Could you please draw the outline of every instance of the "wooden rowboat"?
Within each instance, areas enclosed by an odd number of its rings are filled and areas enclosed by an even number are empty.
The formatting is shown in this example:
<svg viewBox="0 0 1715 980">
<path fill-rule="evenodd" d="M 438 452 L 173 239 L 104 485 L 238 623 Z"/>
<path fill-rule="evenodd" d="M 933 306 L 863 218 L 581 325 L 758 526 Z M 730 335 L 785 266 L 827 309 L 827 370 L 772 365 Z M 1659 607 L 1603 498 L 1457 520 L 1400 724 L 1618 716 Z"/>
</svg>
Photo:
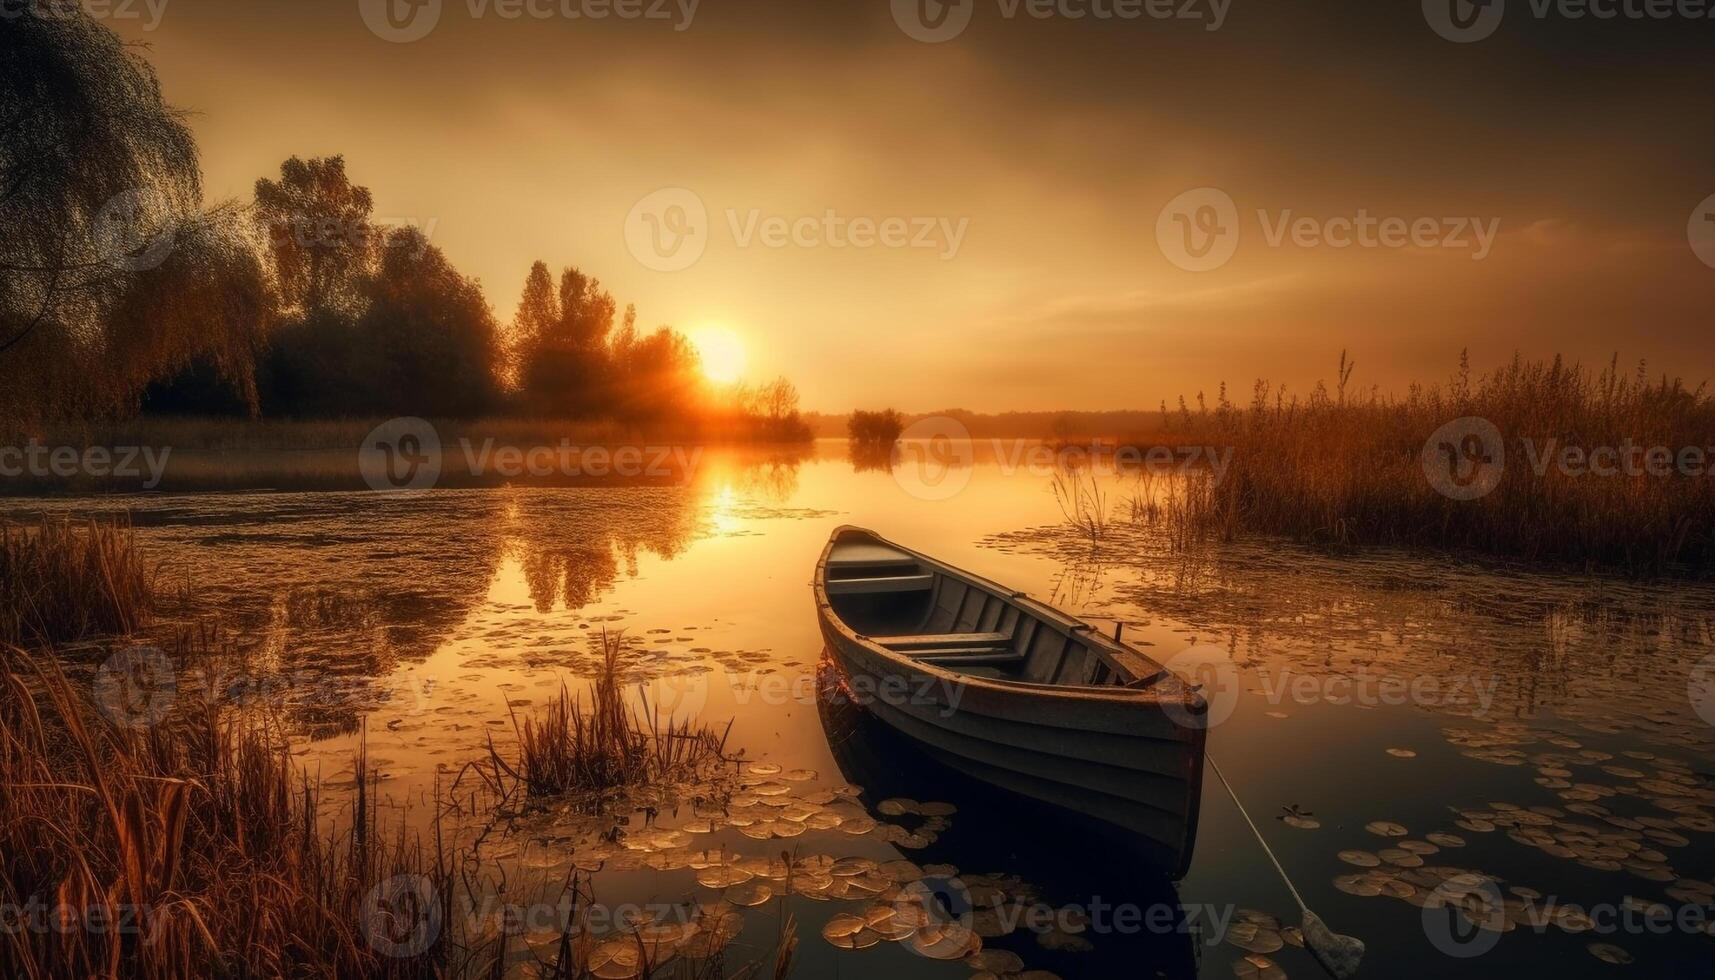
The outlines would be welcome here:
<svg viewBox="0 0 1715 980">
<path fill-rule="evenodd" d="M 847 526 L 836 529 L 818 563 L 813 585 L 822 632 L 854 700 L 941 761 L 989 784 L 1094 818 L 1133 837 L 1158 866 L 1181 878 L 1190 865 L 1198 819 L 1204 757 L 1206 701 L 1154 659 L 1049 606 L 881 538 L 869 530 Z"/>
</svg>

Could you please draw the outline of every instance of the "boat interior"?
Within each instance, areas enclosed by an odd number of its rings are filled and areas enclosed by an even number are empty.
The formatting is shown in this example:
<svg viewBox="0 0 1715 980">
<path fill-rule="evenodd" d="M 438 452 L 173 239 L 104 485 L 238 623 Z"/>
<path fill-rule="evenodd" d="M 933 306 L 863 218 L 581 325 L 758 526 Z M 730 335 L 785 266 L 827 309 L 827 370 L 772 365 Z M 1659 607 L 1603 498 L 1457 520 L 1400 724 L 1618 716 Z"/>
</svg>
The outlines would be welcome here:
<svg viewBox="0 0 1715 980">
<path fill-rule="evenodd" d="M 1113 655 L 1116 647 L 1083 626 L 1053 622 L 1022 609 L 1014 597 L 983 587 L 919 557 L 872 539 L 857 537 L 838 540 L 828 556 L 825 584 L 834 613 L 855 631 L 892 652 L 931 665 L 978 677 L 1049 685 L 1083 687 L 1146 687 L 1167 674 L 1163 670 L 1143 676 Z"/>
</svg>

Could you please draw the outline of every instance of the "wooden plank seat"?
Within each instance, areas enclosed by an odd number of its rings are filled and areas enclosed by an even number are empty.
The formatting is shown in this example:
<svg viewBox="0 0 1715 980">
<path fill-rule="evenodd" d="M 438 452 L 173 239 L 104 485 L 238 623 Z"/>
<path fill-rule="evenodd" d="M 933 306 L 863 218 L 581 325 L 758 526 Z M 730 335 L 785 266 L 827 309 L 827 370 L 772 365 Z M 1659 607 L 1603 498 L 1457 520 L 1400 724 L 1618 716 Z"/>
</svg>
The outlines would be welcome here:
<svg viewBox="0 0 1715 980">
<path fill-rule="evenodd" d="M 834 569 L 854 566 L 882 569 L 917 569 L 919 562 L 915 556 L 897 549 L 874 543 L 848 543 L 836 546 L 829 557 L 829 568 Z"/>
<path fill-rule="evenodd" d="M 1005 647 L 978 647 L 927 651 L 913 654 L 913 659 L 926 664 L 964 669 L 969 667 L 1014 665 L 1024 662 L 1028 654 Z"/>
<path fill-rule="evenodd" d="M 830 579 L 826 584 L 829 595 L 843 595 L 918 592 L 931 591 L 935 577 L 931 574 L 891 575 L 843 579 Z"/>
<path fill-rule="evenodd" d="M 949 633 L 871 637 L 875 642 L 889 650 L 914 651 L 949 648 L 1009 646 L 1013 638 L 1011 633 L 1001 632 L 974 633 Z"/>
</svg>

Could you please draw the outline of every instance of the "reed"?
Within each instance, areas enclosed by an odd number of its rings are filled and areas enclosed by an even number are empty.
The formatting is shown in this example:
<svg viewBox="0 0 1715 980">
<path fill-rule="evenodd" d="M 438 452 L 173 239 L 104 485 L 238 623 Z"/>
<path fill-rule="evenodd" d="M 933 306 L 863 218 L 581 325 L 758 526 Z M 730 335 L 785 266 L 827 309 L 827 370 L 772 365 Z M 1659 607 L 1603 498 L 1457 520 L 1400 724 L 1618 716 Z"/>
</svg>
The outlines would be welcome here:
<svg viewBox="0 0 1715 980">
<path fill-rule="evenodd" d="M 594 680 L 589 704 L 563 687 L 542 716 L 514 721 L 518 744 L 517 759 L 510 762 L 490 740 L 489 780 L 507 796 L 519 785 L 528 798 L 646 786 L 692 776 L 705 765 L 723 760 L 727 733 L 700 726 L 692 719 L 667 718 L 643 696 L 640 708 L 629 703 L 621 678 L 622 636 L 602 633 L 603 665 Z"/>
<path fill-rule="evenodd" d="M 1623 374 L 1616 359 L 1598 373 L 1565 361 L 1527 362 L 1519 358 L 1487 375 L 1474 378 L 1466 358 L 1446 384 L 1412 387 L 1404 398 L 1348 393 L 1353 364 L 1343 356 L 1335 385 L 1320 385 L 1303 400 L 1259 380 L 1248 408 L 1230 404 L 1223 391 L 1216 405 L 1161 411 L 1160 432 L 1125 440 L 1130 445 L 1190 444 L 1232 448 L 1232 463 L 1223 476 L 1209 471 L 1187 480 L 1178 519 L 1213 537 L 1258 532 L 1335 545 L 1395 545 L 1486 553 L 1506 558 L 1611 568 L 1636 574 L 1715 574 L 1715 478 L 1708 474 L 1567 472 L 1552 461 L 1564 447 L 1667 447 L 1673 452 L 1715 444 L 1715 400 L 1703 385 L 1692 390 L 1676 379 Z M 1455 500 L 1439 491 L 1424 469 L 1425 444 L 1444 424 L 1466 418 L 1482 418 L 1498 429 L 1506 456 L 1494 490 L 1475 500 Z"/>
<path fill-rule="evenodd" d="M 1108 535 L 1111 506 L 1107 496 L 1095 474 L 1070 467 L 1062 467 L 1056 471 L 1051 480 L 1050 489 L 1061 511 L 1065 523 L 1082 536 L 1095 543 Z"/>
<path fill-rule="evenodd" d="M 165 721 L 143 732 L 113 725 L 98 714 L 53 661 L 3 647 L 0 707 L 0 902 L 24 911 L 22 927 L 0 930 L 0 976 L 41 978 L 132 977 L 147 980 L 216 976 L 425 977 L 446 975 L 449 939 L 439 931 L 416 956 L 388 956 L 375 942 L 374 894 L 388 881 L 424 882 L 450 922 L 451 877 L 440 854 L 400 835 L 385 839 L 366 812 L 367 784 L 360 767 L 354 825 L 344 834 L 318 831 L 319 789 L 292 766 L 279 734 L 261 720 L 231 716 L 207 702 L 179 703 Z"/>
<path fill-rule="evenodd" d="M 155 608 L 155 574 L 141 557 L 130 522 L 122 517 L 73 521 L 70 517 L 42 515 L 33 526 L 0 521 L 0 642 L 31 647 L 134 632 L 149 623 Z"/>
</svg>

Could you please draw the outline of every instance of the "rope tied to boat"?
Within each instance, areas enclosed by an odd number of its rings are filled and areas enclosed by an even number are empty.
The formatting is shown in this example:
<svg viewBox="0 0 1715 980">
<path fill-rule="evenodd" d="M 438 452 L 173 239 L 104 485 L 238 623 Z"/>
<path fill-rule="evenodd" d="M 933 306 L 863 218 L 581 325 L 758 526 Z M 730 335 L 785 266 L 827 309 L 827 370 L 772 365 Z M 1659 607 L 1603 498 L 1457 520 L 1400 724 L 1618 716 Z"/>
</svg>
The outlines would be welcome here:
<svg viewBox="0 0 1715 980">
<path fill-rule="evenodd" d="M 1339 980 L 1346 980 L 1356 973 L 1366 948 L 1362 940 L 1333 932 L 1308 906 L 1211 754 L 1206 756 L 1209 765 L 1235 805 L 1300 909 L 1306 946 L 1323 966 Z"/>
</svg>

